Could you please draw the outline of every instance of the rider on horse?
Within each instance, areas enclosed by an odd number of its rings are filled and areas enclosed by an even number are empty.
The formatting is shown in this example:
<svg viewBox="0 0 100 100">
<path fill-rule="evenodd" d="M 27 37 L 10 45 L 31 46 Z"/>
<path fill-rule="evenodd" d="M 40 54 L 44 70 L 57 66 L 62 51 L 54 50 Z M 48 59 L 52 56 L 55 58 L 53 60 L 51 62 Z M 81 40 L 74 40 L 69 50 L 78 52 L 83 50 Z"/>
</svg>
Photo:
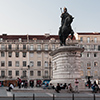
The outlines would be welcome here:
<svg viewBox="0 0 100 100">
<path fill-rule="evenodd" d="M 65 37 L 67 38 L 69 34 L 70 33 L 66 33 L 64 32 L 66 34 L 63 34 L 63 32 L 65 30 L 61 29 L 65 26 L 64 25 L 67 17 L 67 20 L 69 20 L 69 24 L 68 22 L 67 27 L 70 31 L 71 36 L 72 34 L 71 40 L 73 37 L 73 35 L 74 33 L 71 27 L 71 24 L 73 20 L 73 17 L 67 12 L 67 8 L 64 7 L 64 11 L 61 15 L 61 19 L 62 17 L 61 22 L 61 26 L 59 32 L 60 43 L 61 47 L 63 44 L 66 45 L 65 40 L 66 40 Z M 65 35 L 68 34 L 67 36 Z M 66 30 L 66 32 L 67 32 L 67 31 Z"/>
</svg>

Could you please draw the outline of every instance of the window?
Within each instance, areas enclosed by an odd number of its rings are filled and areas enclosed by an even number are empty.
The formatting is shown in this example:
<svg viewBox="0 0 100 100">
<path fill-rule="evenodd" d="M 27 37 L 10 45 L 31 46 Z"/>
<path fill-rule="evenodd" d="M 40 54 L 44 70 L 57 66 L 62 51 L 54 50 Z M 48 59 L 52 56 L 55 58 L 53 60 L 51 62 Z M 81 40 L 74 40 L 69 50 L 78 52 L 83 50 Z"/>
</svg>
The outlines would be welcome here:
<svg viewBox="0 0 100 100">
<path fill-rule="evenodd" d="M 45 57 L 48 57 L 48 53 L 46 51 L 45 53 Z"/>
<path fill-rule="evenodd" d="M 1 57 L 4 57 L 5 56 L 5 52 L 2 51 L 1 53 Z"/>
<path fill-rule="evenodd" d="M 23 47 L 24 51 L 26 49 L 26 45 L 24 43 Z"/>
<path fill-rule="evenodd" d="M 32 71 L 30 71 L 30 76 L 33 76 L 34 74 L 34 72 Z"/>
<path fill-rule="evenodd" d="M 94 50 L 96 50 L 96 45 L 94 45 Z"/>
<path fill-rule="evenodd" d="M 37 50 L 41 50 L 41 45 L 37 45 Z"/>
<path fill-rule="evenodd" d="M 3 38 L 0 38 L 0 42 L 4 41 L 3 40 Z"/>
<path fill-rule="evenodd" d="M 87 45 L 87 49 L 89 52 L 90 48 L 90 45 Z"/>
<path fill-rule="evenodd" d="M 1 67 L 4 67 L 5 65 L 5 61 L 1 61 Z"/>
<path fill-rule="evenodd" d="M 45 45 L 45 50 L 48 50 L 48 45 Z"/>
<path fill-rule="evenodd" d="M 1 71 L 1 77 L 5 77 L 5 71 Z"/>
<path fill-rule="evenodd" d="M 30 45 L 30 50 L 33 50 L 34 49 L 33 45 Z"/>
<path fill-rule="evenodd" d="M 26 57 L 26 52 L 23 52 L 23 57 Z"/>
<path fill-rule="evenodd" d="M 27 66 L 26 61 L 23 61 L 23 67 L 26 67 Z"/>
<path fill-rule="evenodd" d="M 41 61 L 38 61 L 37 64 L 37 66 L 41 66 Z"/>
<path fill-rule="evenodd" d="M 98 49 L 100 52 L 100 45 L 98 45 Z"/>
<path fill-rule="evenodd" d="M 90 67 L 91 65 L 91 63 L 89 61 L 87 64 L 87 67 Z"/>
<path fill-rule="evenodd" d="M 48 76 L 48 71 L 45 71 L 45 76 Z"/>
<path fill-rule="evenodd" d="M 26 71 L 23 71 L 23 76 L 26 77 Z"/>
<path fill-rule="evenodd" d="M 94 53 L 94 57 L 97 57 L 97 53 Z"/>
<path fill-rule="evenodd" d="M 16 57 L 19 57 L 19 52 L 17 52 L 15 53 Z"/>
<path fill-rule="evenodd" d="M 12 52 L 8 52 L 8 56 L 11 57 L 12 57 Z"/>
<path fill-rule="evenodd" d="M 88 44 L 90 42 L 90 38 L 88 36 L 87 40 Z"/>
<path fill-rule="evenodd" d="M 81 44 L 80 47 L 81 48 L 84 46 Z"/>
<path fill-rule="evenodd" d="M 5 45 L 3 43 L 1 46 L 1 50 L 5 50 Z"/>
<path fill-rule="evenodd" d="M 87 57 L 90 57 L 90 53 L 87 53 Z"/>
<path fill-rule="evenodd" d="M 80 37 L 80 41 L 83 42 L 83 37 Z"/>
<path fill-rule="evenodd" d="M 12 61 L 8 61 L 8 66 L 12 66 Z"/>
<path fill-rule="evenodd" d="M 94 67 L 95 67 L 99 64 L 97 62 L 94 62 Z"/>
<path fill-rule="evenodd" d="M 8 75 L 11 76 L 12 76 L 12 71 L 8 71 Z"/>
<path fill-rule="evenodd" d="M 41 52 L 37 52 L 37 57 L 41 57 Z"/>
<path fill-rule="evenodd" d="M 45 61 L 45 67 L 48 67 L 48 61 Z"/>
<path fill-rule="evenodd" d="M 34 56 L 33 52 L 30 52 L 30 57 L 33 57 Z"/>
<path fill-rule="evenodd" d="M 21 40 L 23 39 L 19 38 L 19 42 L 23 41 Z"/>
<path fill-rule="evenodd" d="M 16 76 L 19 76 L 19 71 L 16 71 Z"/>
<path fill-rule="evenodd" d="M 8 49 L 12 49 L 12 45 L 10 43 L 8 46 Z"/>
<path fill-rule="evenodd" d="M 19 44 L 17 44 L 16 47 L 17 50 L 19 50 Z"/>
<path fill-rule="evenodd" d="M 37 76 L 41 76 L 41 71 L 38 71 L 37 74 Z"/>
<path fill-rule="evenodd" d="M 30 67 L 33 67 L 34 66 L 34 62 L 32 61 L 30 61 Z"/>
<path fill-rule="evenodd" d="M 97 38 L 95 36 L 94 40 L 95 44 L 97 42 Z"/>
<path fill-rule="evenodd" d="M 19 61 L 16 61 L 15 64 L 16 67 L 19 67 Z"/>
</svg>

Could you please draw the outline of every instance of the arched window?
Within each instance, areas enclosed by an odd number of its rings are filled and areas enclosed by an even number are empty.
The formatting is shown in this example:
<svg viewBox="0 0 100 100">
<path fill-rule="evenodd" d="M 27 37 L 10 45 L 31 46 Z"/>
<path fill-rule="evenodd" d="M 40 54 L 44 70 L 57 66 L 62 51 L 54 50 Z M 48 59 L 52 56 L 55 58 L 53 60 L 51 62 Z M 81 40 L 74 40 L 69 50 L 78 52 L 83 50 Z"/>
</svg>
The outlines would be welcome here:
<svg viewBox="0 0 100 100">
<path fill-rule="evenodd" d="M 87 67 L 90 67 L 91 66 L 91 62 L 88 62 L 87 65 Z"/>
<path fill-rule="evenodd" d="M 99 64 L 97 62 L 94 62 L 94 67 L 95 67 Z"/>
</svg>

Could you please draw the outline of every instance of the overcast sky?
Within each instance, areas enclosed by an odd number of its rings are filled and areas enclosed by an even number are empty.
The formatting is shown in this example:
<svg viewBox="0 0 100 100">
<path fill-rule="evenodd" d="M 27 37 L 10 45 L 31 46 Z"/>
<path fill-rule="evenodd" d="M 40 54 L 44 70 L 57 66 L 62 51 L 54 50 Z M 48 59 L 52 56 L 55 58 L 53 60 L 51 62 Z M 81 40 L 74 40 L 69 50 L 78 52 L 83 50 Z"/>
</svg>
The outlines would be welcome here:
<svg viewBox="0 0 100 100">
<path fill-rule="evenodd" d="M 45 33 L 49 33 L 53 35 L 57 35 L 60 25 L 61 18 L 60 17 L 61 13 L 60 8 L 67 7 L 68 11 L 74 18 L 74 20 L 72 24 L 72 27 L 75 32 L 100 32 L 100 0 L 0 0 L 0 35 L 4 33 L 6 33 L 10 35 L 21 35 L 19 34 L 26 35 L 26 34 L 33 35 L 44 35 Z"/>
</svg>

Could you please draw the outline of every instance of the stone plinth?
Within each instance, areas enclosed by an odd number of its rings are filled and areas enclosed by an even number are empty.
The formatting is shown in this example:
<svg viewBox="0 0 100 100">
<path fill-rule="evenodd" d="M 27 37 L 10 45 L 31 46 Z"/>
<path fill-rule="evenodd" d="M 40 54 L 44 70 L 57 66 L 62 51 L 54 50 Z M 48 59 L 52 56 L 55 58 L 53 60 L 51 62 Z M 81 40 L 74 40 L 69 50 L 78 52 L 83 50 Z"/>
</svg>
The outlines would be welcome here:
<svg viewBox="0 0 100 100">
<path fill-rule="evenodd" d="M 51 52 L 50 54 L 52 57 L 53 66 L 52 64 L 53 68 L 53 77 L 51 81 L 51 84 L 52 82 L 55 86 L 57 83 L 64 83 L 62 84 L 67 83 L 67 84 L 71 83 L 74 88 L 74 82 L 76 78 L 78 79 L 80 84 L 79 83 L 79 88 L 83 88 L 84 86 L 84 84 L 81 78 L 80 71 L 80 62 L 81 52 L 85 51 L 84 50 L 84 49 L 79 47 L 75 45 L 72 45 L 68 46 L 62 46 Z"/>
</svg>

